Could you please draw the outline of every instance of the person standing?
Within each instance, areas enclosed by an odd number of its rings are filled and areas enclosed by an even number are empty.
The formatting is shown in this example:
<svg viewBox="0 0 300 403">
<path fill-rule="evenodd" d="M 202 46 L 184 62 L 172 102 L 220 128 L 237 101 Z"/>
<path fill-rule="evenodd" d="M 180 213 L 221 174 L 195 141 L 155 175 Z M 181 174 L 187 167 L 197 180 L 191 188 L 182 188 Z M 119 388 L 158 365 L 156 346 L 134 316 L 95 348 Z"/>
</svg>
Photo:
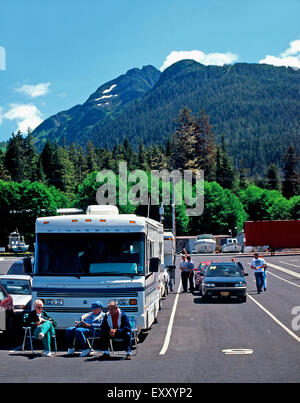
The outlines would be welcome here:
<svg viewBox="0 0 300 403">
<path fill-rule="evenodd" d="M 183 292 L 187 292 L 188 280 L 189 272 L 189 268 L 188 270 L 187 264 L 186 255 L 182 255 L 182 260 L 180 264 L 181 275 L 181 279 L 183 288 Z"/>
<path fill-rule="evenodd" d="M 231 260 L 232 262 L 237 264 L 241 270 L 244 275 L 244 273 L 245 271 L 242 263 L 235 258 L 232 258 Z"/>
<path fill-rule="evenodd" d="M 189 283 L 190 287 L 189 290 L 192 294 L 194 291 L 194 264 L 192 260 L 191 261 L 191 256 L 187 256 L 187 263 L 186 265 L 189 271 L 188 273 Z"/>
<path fill-rule="evenodd" d="M 263 285 L 264 291 L 267 291 L 267 266 L 266 263 L 264 268 L 263 275 Z M 261 254 L 259 257 L 260 258 L 262 258 Z"/>
<path fill-rule="evenodd" d="M 55 329 L 56 323 L 43 309 L 43 302 L 40 300 L 35 300 L 33 305 L 34 309 L 29 313 L 27 318 L 25 321 L 25 326 L 30 326 L 33 332 L 33 336 L 37 338 L 43 342 L 46 357 L 51 357 L 51 340 L 52 336 L 55 336 Z"/>
<path fill-rule="evenodd" d="M 266 266 L 264 259 L 259 257 L 258 253 L 255 252 L 254 255 L 254 259 L 252 260 L 251 267 L 254 271 L 254 273 L 256 281 L 257 291 L 259 295 L 262 290 L 262 289 L 264 282 L 264 269 Z"/>
</svg>

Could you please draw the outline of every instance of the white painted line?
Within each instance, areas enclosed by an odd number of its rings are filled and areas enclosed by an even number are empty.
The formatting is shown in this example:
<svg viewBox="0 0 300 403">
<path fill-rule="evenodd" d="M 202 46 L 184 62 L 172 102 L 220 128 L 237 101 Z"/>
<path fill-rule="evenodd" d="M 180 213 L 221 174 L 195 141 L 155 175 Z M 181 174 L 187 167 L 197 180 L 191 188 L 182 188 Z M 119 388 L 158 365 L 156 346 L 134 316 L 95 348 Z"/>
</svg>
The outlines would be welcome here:
<svg viewBox="0 0 300 403">
<path fill-rule="evenodd" d="M 295 272 L 284 268 L 280 266 L 279 266 L 266 262 L 268 264 L 266 265 L 276 269 L 291 275 L 295 277 L 300 278 L 300 273 Z"/>
<path fill-rule="evenodd" d="M 300 285 L 297 284 L 283 278 L 269 271 L 267 273 L 267 277 L 270 273 L 270 275 L 274 276 L 279 279 L 295 286 L 300 288 Z"/>
<path fill-rule="evenodd" d="M 248 297 L 254 302 L 266 313 L 280 326 L 291 336 L 298 342 L 300 343 L 300 337 L 299 337 L 288 328 L 281 322 L 270 312 L 265 308 L 251 296 L 248 293 Z"/>
<path fill-rule="evenodd" d="M 221 351 L 225 353 L 225 355 L 249 355 L 253 354 L 253 350 L 251 349 L 226 349 Z"/>
<path fill-rule="evenodd" d="M 173 325 L 176 311 L 177 306 L 182 284 L 181 281 L 180 282 L 175 299 L 173 306 L 172 312 L 170 318 L 168 327 L 165 339 L 164 344 L 159 354 L 160 355 L 164 355 L 166 352 L 168 348 L 171 336 L 172 330 Z"/>
<path fill-rule="evenodd" d="M 300 268 L 300 266 L 298 265 L 292 264 L 287 262 L 281 261 L 280 262 L 284 264 L 285 264 L 299 268 Z"/>
</svg>

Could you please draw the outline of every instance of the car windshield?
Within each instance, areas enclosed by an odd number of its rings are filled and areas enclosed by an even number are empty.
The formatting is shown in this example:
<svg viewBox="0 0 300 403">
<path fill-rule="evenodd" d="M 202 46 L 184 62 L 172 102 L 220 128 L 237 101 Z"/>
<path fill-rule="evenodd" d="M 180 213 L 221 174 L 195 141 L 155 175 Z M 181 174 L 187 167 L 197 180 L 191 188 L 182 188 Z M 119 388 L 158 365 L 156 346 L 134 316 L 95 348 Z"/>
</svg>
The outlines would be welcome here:
<svg viewBox="0 0 300 403">
<path fill-rule="evenodd" d="M 30 281 L 28 280 L 16 279 L 12 279 L 2 278 L 4 279 L 0 279 L 0 283 L 7 292 L 8 294 L 21 295 L 31 295 L 31 290 Z"/>
<path fill-rule="evenodd" d="M 139 275 L 144 273 L 144 234 L 140 233 L 133 233 L 119 234 L 115 233 L 97 234 L 38 234 L 37 239 L 37 259 L 35 267 L 35 275 L 129 275 Z"/>
<path fill-rule="evenodd" d="M 224 265 L 210 265 L 207 270 L 206 273 L 206 277 L 241 277 L 241 273 L 239 269 L 238 268 L 234 266 Z"/>
<path fill-rule="evenodd" d="M 8 271 L 7 274 L 25 274 L 24 271 L 24 269 L 23 262 L 15 262 L 17 263 L 13 263 L 13 264 Z"/>
</svg>

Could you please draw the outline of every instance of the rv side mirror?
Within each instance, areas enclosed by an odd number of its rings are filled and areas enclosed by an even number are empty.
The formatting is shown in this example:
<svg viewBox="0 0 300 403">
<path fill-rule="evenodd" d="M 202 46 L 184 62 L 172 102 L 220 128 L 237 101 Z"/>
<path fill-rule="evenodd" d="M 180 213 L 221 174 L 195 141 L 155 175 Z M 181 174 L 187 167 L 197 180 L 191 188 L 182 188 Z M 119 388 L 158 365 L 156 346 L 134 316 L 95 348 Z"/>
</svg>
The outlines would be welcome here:
<svg viewBox="0 0 300 403">
<path fill-rule="evenodd" d="M 152 272 L 158 272 L 160 263 L 160 259 L 158 258 L 153 257 L 151 258 L 150 259 L 150 264 L 149 271 Z"/>
<path fill-rule="evenodd" d="M 23 257 L 23 261 L 24 271 L 25 273 L 30 274 L 32 273 L 32 268 L 31 257 L 25 257 L 24 259 Z"/>
</svg>

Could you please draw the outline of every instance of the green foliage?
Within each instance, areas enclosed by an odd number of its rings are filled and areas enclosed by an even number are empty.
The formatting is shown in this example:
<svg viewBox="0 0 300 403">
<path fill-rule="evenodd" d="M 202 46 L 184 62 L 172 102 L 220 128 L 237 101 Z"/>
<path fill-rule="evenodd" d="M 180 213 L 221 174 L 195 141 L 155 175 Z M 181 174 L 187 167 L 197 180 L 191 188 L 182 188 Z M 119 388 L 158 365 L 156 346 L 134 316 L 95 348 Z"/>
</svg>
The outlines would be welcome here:
<svg viewBox="0 0 300 403">
<path fill-rule="evenodd" d="M 300 195 L 296 196 L 295 196 L 289 199 L 290 209 L 290 215 L 292 219 L 300 219 Z"/>
<path fill-rule="evenodd" d="M 6 245 L 8 240 L 8 235 L 17 228 L 25 237 L 26 242 L 30 242 L 32 244 L 34 241 L 34 230 L 36 218 L 41 216 L 54 215 L 56 214 L 57 204 L 55 198 L 50 190 L 44 184 L 36 182 L 31 182 L 27 180 L 20 183 L 14 182 L 8 182 L 0 181 L 0 245 Z"/>
<path fill-rule="evenodd" d="M 190 233 L 197 234 L 205 233 L 222 234 L 227 234 L 229 229 L 233 229 L 236 227 L 242 229 L 243 224 L 247 217 L 242 204 L 239 200 L 237 196 L 227 189 L 223 189 L 217 182 L 204 182 L 204 213 L 199 217 L 190 217 Z"/>
</svg>

